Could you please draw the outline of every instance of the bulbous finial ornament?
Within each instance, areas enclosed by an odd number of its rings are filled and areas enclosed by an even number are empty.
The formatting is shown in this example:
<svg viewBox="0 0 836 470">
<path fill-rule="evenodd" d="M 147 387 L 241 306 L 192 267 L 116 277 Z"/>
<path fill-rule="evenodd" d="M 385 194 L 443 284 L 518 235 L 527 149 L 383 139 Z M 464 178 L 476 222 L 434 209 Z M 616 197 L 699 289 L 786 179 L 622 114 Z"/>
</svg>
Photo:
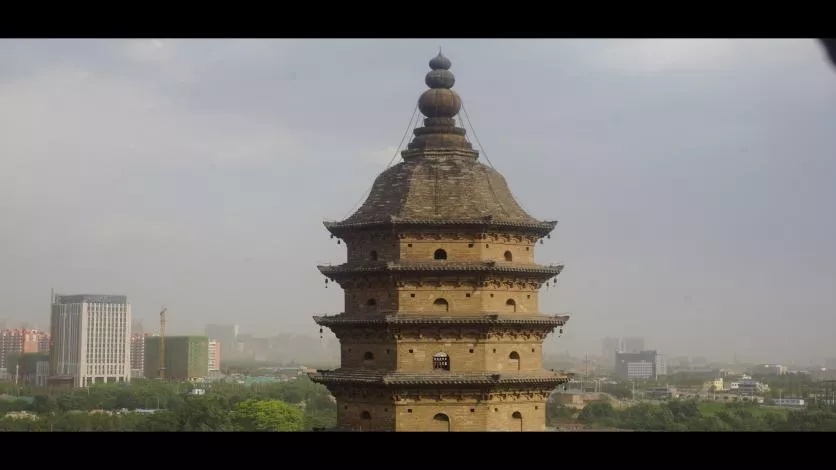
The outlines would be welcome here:
<svg viewBox="0 0 836 470">
<path fill-rule="evenodd" d="M 455 83 L 455 77 L 449 70 L 452 64 L 450 60 L 444 57 L 439 50 L 439 55 L 430 60 L 429 65 L 432 70 L 425 76 L 425 83 L 431 89 L 424 92 L 419 99 L 419 109 L 423 115 L 429 118 L 452 118 L 457 115 L 461 108 L 461 100 L 457 93 L 451 90 Z"/>
<path fill-rule="evenodd" d="M 443 55 L 440 50 L 437 56 L 430 60 L 429 65 L 432 70 L 449 70 L 452 65 L 451 61 Z"/>
</svg>

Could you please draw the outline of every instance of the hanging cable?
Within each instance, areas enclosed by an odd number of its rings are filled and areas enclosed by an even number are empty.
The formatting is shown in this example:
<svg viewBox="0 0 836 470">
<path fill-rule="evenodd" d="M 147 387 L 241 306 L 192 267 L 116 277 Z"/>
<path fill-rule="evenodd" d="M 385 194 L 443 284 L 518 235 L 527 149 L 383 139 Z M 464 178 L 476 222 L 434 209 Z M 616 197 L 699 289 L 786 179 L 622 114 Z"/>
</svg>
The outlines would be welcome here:
<svg viewBox="0 0 836 470">
<path fill-rule="evenodd" d="M 491 161 L 479 139 L 462 99 L 462 104 L 461 108 L 466 119 L 475 141 L 489 166 L 496 171 L 498 171 Z M 508 212 L 502 205 L 501 200 L 497 197 L 490 180 L 488 177 L 488 182 L 489 188 L 498 203 L 508 216 Z M 520 208 L 526 213 L 530 214 L 526 207 L 518 200 L 514 200 Z"/>
<path fill-rule="evenodd" d="M 416 101 L 416 104 L 401 140 L 398 145 L 392 157 L 383 170 L 384 171 L 391 167 L 394 162 L 400 154 L 400 150 L 410 131 L 414 129 L 417 125 L 416 117 L 418 108 L 418 104 Z M 367 198 L 373 187 L 378 175 L 375 175 L 371 183 L 368 188 L 357 202 L 352 207 L 343 218 L 343 220 L 349 217 L 362 202 Z"/>
</svg>

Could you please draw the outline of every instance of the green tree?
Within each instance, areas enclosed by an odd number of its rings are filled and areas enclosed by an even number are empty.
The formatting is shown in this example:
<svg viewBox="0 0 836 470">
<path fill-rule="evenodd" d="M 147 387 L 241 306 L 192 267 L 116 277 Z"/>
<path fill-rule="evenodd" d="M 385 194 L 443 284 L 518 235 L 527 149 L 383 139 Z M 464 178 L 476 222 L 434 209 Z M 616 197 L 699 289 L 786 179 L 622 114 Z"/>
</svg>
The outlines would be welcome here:
<svg viewBox="0 0 836 470">
<path fill-rule="evenodd" d="M 278 400 L 264 400 L 260 401 L 250 399 L 237 404 L 233 411 L 233 420 L 237 430 L 246 431 L 302 431 L 305 423 L 304 415 L 301 409 Z"/>
</svg>

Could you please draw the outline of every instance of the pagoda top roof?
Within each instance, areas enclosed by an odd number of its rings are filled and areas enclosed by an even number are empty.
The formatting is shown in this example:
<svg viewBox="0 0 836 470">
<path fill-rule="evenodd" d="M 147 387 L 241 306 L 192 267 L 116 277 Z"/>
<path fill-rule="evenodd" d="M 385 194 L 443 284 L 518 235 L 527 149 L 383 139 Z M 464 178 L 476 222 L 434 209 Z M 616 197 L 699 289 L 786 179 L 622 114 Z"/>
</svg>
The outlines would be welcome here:
<svg viewBox="0 0 836 470">
<path fill-rule="evenodd" d="M 478 161 L 479 154 L 467 139 L 465 129 L 457 125 L 456 117 L 463 107 L 461 97 L 452 89 L 456 81 L 451 70 L 452 62 L 440 53 L 430 61 L 430 69 L 425 78 L 425 83 L 429 88 L 419 98 L 417 107 L 424 116 L 423 126 L 414 128 L 414 138 L 401 153 L 403 161 L 382 172 L 375 181 L 368 197 L 358 210 L 344 220 L 325 224 L 331 229 L 342 227 L 358 227 L 370 224 L 390 224 L 394 219 L 444 223 L 452 221 L 484 223 L 485 217 L 513 225 L 545 228 L 544 222 L 529 215 L 518 203 L 511 192 L 504 177 L 493 168 Z"/>
</svg>

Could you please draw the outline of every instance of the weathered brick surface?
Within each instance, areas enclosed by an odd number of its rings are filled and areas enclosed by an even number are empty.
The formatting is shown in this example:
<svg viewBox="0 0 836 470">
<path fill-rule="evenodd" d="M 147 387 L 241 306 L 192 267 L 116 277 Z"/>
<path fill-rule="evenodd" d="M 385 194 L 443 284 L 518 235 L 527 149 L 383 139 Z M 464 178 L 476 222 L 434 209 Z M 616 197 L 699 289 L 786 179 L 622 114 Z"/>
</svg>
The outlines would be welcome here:
<svg viewBox="0 0 836 470">
<path fill-rule="evenodd" d="M 539 222 L 526 213 L 515 200 L 504 177 L 492 168 L 474 159 L 462 158 L 421 158 L 399 163 L 383 172 L 375 181 L 369 196 L 363 205 L 344 222 L 351 223 L 385 220 L 390 216 L 408 219 L 476 219 L 490 216 L 504 220 L 515 220 L 535 223 Z"/>
</svg>

